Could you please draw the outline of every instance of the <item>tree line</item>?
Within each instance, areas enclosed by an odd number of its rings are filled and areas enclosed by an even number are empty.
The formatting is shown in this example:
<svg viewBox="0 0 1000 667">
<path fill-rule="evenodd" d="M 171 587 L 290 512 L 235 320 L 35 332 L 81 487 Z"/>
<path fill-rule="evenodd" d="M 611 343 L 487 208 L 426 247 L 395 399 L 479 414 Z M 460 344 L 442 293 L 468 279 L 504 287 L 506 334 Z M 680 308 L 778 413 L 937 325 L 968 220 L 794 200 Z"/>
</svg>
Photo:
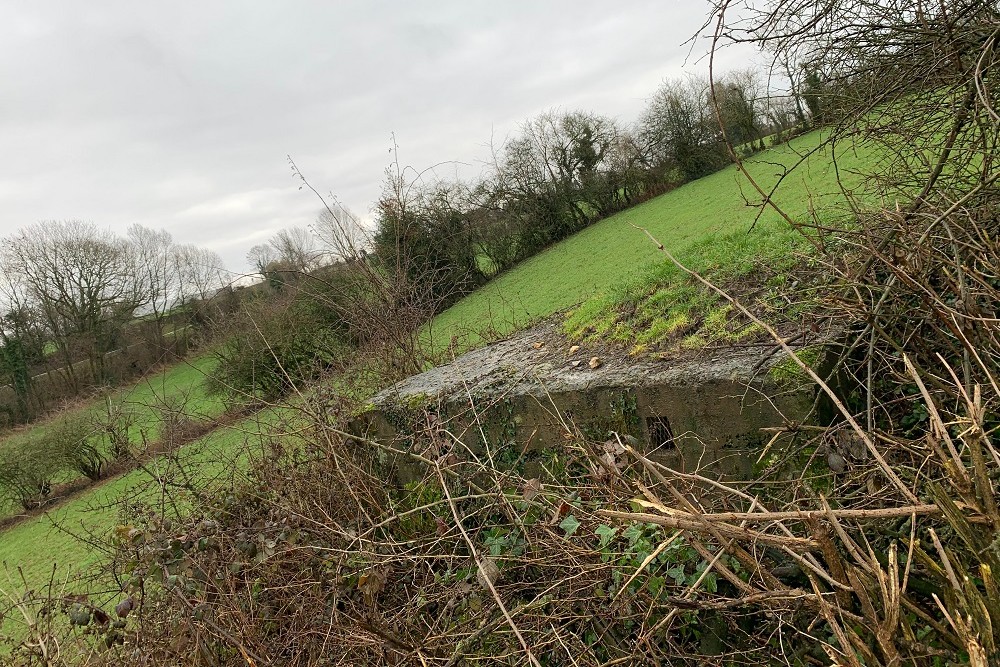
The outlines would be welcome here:
<svg viewBox="0 0 1000 667">
<path fill-rule="evenodd" d="M 223 262 L 216 252 L 192 245 L 175 243 L 168 232 L 132 225 L 123 236 L 85 221 L 40 221 L 4 238 L 0 250 L 0 384 L 12 385 L 16 398 L 11 421 L 27 421 L 44 404 L 46 397 L 33 394 L 32 373 L 51 356 L 58 361 L 66 382 L 75 393 L 92 384 L 105 384 L 113 379 L 106 364 L 108 354 L 141 340 L 160 349 L 169 349 L 168 337 L 177 326 L 176 314 L 195 300 L 210 298 L 225 283 Z"/>
<path fill-rule="evenodd" d="M 635 122 L 630 124 L 590 111 L 548 111 L 523 123 L 515 134 L 493 150 L 480 176 L 472 181 L 437 179 L 433 169 L 420 172 L 394 164 L 386 171 L 382 194 L 375 208 L 375 228 L 369 239 L 355 217 L 338 204 L 324 211 L 311 229 L 289 228 L 247 253 L 248 262 L 271 283 L 280 283 L 282 274 L 310 272 L 328 259 L 356 258 L 371 252 L 384 269 L 418 289 L 424 307 L 436 311 L 542 249 L 577 232 L 596 221 L 690 181 L 710 174 L 732 163 L 731 145 L 744 155 L 765 148 L 765 137 L 778 142 L 805 128 L 820 111 L 810 73 L 790 67 L 792 94 L 772 95 L 763 76 L 754 70 L 733 71 L 712 84 L 707 78 L 691 76 L 663 81 Z"/>
<path fill-rule="evenodd" d="M 653 95 L 637 121 L 629 125 L 592 111 L 548 111 L 523 123 L 515 134 L 494 150 L 481 176 L 471 182 L 437 179 L 431 175 L 389 170 L 377 209 L 372 249 L 382 262 L 408 273 L 410 280 L 430 279 L 435 287 L 424 292 L 440 308 L 548 246 L 570 236 L 594 222 L 695 179 L 711 174 L 731 163 L 730 144 L 745 154 L 763 149 L 765 137 L 785 138 L 793 128 L 804 128 L 812 114 L 794 95 L 772 96 L 758 72 L 748 70 L 729 73 L 713 86 L 707 79 L 695 76 L 665 81 Z"/>
<path fill-rule="evenodd" d="M 550 111 L 524 122 L 515 134 L 493 149 L 482 173 L 472 181 L 440 179 L 431 169 L 420 172 L 394 161 L 386 171 L 372 231 L 340 203 L 320 196 L 292 163 L 293 171 L 325 204 L 311 228 L 286 228 L 248 252 L 247 260 L 264 279 L 264 285 L 243 295 L 240 312 L 229 319 L 228 342 L 217 348 L 219 386 L 241 397 L 274 398 L 332 369 L 365 357 L 350 373 L 375 373 L 386 382 L 424 369 L 429 352 L 418 331 L 428 319 L 483 283 L 545 248 L 610 215 L 731 164 L 733 148 L 747 155 L 804 129 L 816 113 L 798 94 L 774 96 L 757 71 L 735 71 L 715 82 L 696 76 L 664 81 L 632 125 L 588 111 Z"/>
<path fill-rule="evenodd" d="M 387 170 L 372 233 L 343 205 L 327 205 L 311 227 L 283 229 L 266 243 L 253 247 L 246 257 L 269 285 L 252 331 L 275 312 L 274 293 L 329 264 L 351 267 L 323 274 L 337 286 L 315 282 L 305 291 L 321 296 L 321 311 L 307 293 L 288 300 L 317 324 L 340 331 L 338 346 L 374 343 L 402 374 L 421 368 L 414 331 L 433 314 L 524 259 L 603 218 L 731 164 L 730 145 L 745 153 L 763 149 L 765 137 L 786 138 L 820 115 L 809 74 L 797 69 L 793 94 L 774 96 L 757 71 L 734 71 L 713 84 L 697 75 L 663 82 L 631 125 L 591 111 L 549 111 L 523 123 L 515 134 L 493 150 L 481 175 L 472 181 L 439 179 L 429 170 L 419 173 L 395 163 Z M 175 243 L 168 232 L 134 225 L 123 236 L 81 221 L 48 221 L 29 226 L 4 239 L 0 259 L 0 383 L 13 387 L 16 399 L 11 421 L 29 420 L 41 405 L 32 391 L 32 374 L 48 359 L 58 359 L 72 392 L 115 379 L 106 362 L 110 353 L 140 339 L 165 350 L 178 313 L 192 302 L 211 296 L 224 282 L 221 258 L 211 250 Z M 259 385 L 265 357 L 280 377 L 274 387 L 290 386 L 274 353 L 244 341 L 247 376 Z M 302 361 L 322 335 L 305 326 L 313 343 L 294 345 L 297 366 L 312 367 Z M 226 362 L 233 366 L 241 355 L 230 354 Z M 243 340 L 237 331 L 217 332 Z M 239 300 L 245 305 L 255 299 L 247 294 Z"/>
</svg>

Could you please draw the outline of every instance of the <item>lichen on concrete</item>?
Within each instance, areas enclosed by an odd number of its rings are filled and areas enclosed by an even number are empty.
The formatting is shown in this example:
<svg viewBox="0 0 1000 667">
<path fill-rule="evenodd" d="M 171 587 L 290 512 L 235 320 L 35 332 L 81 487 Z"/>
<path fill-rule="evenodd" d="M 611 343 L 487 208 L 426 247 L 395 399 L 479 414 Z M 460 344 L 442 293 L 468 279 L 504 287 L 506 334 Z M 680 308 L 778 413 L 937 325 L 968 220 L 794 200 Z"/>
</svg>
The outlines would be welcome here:
<svg viewBox="0 0 1000 667">
<path fill-rule="evenodd" d="M 536 450 L 561 446 L 570 431 L 578 430 L 593 438 L 605 437 L 612 431 L 633 436 L 652 454 L 688 469 L 711 467 L 731 473 L 749 474 L 752 453 L 766 440 L 762 428 L 812 419 L 816 395 L 812 387 L 800 382 L 794 388 L 786 381 L 783 355 L 765 345 L 721 348 L 666 360 L 640 360 L 612 349 L 575 346 L 565 338 L 556 323 L 549 322 L 497 343 L 462 355 L 452 362 L 411 377 L 376 395 L 371 402 L 374 407 L 358 424 L 372 435 L 386 439 L 400 435 L 400 416 L 429 409 L 448 421 L 448 430 L 470 447 L 516 442 L 521 449 Z M 815 344 L 804 353 L 811 359 L 823 348 Z"/>
</svg>

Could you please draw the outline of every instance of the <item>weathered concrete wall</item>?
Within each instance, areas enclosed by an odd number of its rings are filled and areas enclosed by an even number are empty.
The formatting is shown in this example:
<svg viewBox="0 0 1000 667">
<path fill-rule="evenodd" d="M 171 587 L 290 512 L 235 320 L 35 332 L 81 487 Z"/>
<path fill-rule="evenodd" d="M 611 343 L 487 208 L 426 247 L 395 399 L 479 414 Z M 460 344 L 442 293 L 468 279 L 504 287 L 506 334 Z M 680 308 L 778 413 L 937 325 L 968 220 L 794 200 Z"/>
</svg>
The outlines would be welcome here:
<svg viewBox="0 0 1000 667">
<path fill-rule="evenodd" d="M 564 444 L 567 430 L 577 428 L 593 438 L 604 439 L 610 430 L 634 436 L 652 455 L 670 465 L 688 470 L 701 469 L 732 476 L 747 477 L 770 435 L 760 429 L 811 420 L 816 393 L 808 384 L 777 380 L 771 369 L 782 360 L 781 354 L 768 356 L 768 348 L 729 349 L 682 360 L 637 362 L 626 358 L 602 358 L 595 369 L 588 364 L 592 351 L 579 350 L 570 355 L 566 345 L 551 328 L 542 328 L 465 355 L 448 364 L 408 379 L 374 397 L 369 410 L 354 423 L 357 430 L 385 441 L 414 432 L 427 409 L 447 420 L 448 429 L 473 449 L 496 448 L 509 441 L 532 452 Z"/>
</svg>

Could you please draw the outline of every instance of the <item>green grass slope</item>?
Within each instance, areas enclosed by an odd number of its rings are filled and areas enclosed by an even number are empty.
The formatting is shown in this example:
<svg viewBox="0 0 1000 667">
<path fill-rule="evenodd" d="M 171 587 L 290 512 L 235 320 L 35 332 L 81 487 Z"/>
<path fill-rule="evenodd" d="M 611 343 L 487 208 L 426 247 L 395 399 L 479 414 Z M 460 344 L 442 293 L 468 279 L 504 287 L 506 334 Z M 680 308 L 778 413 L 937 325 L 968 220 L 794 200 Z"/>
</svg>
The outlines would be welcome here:
<svg viewBox="0 0 1000 667">
<path fill-rule="evenodd" d="M 132 411 L 135 419 L 130 432 L 131 440 L 139 445 L 144 435 L 150 442 L 161 437 L 160 428 L 161 424 L 160 411 L 165 408 L 181 409 L 186 416 L 195 419 L 209 419 L 219 415 L 226 409 L 220 396 L 212 396 L 207 390 L 204 380 L 214 367 L 216 360 L 210 354 L 190 360 L 185 360 L 143 378 L 131 386 L 111 393 L 108 398 L 115 402 L 120 402 Z M 70 417 L 98 417 L 106 408 L 106 398 L 99 398 L 70 407 L 49 418 L 18 429 L 0 438 L 0 449 L 28 445 L 36 438 L 45 433 L 54 420 Z"/>
<path fill-rule="evenodd" d="M 181 448 L 172 456 L 162 456 L 148 462 L 141 468 L 102 482 L 42 515 L 25 520 L 0 534 L 0 560 L 6 571 L 0 578 L 0 591 L 18 591 L 26 584 L 36 588 L 45 585 L 52 576 L 56 582 L 67 580 L 91 569 L 102 555 L 89 542 L 106 540 L 119 522 L 122 501 L 146 504 L 155 508 L 161 499 L 162 480 L 176 477 L 179 470 L 186 470 L 199 488 L 225 488 L 232 483 L 232 476 L 241 474 L 254 452 L 261 453 L 261 440 L 280 427 L 280 422 L 293 416 L 285 408 L 269 409 L 229 426 L 218 428 L 196 441 Z M 176 504 L 177 496 L 175 488 L 170 501 L 158 511 L 169 517 L 181 509 Z"/>
<path fill-rule="evenodd" d="M 58 579 L 89 565 L 98 556 L 89 545 L 73 536 L 86 537 L 91 531 L 106 532 L 115 517 L 117 501 L 122 497 L 139 498 L 157 486 L 146 471 L 138 470 L 98 483 L 65 503 L 56 505 L 44 515 L 27 519 L 0 532 L 0 561 L 7 567 L 7 576 L 0 576 L 0 590 L 19 585 L 18 568 L 31 586 L 43 585 L 55 569 Z M 210 355 L 189 360 L 185 360 L 146 377 L 131 386 L 109 394 L 108 399 L 121 403 L 133 412 L 134 419 L 129 432 L 132 443 L 154 442 L 162 436 L 162 409 L 177 409 L 188 419 L 210 419 L 220 415 L 226 410 L 222 398 L 210 394 L 206 388 L 205 378 L 217 362 Z M 106 408 L 106 397 L 73 406 L 49 418 L 8 434 L 0 442 L 0 453 L 15 454 L 19 451 L 29 451 L 35 441 L 41 439 L 56 420 L 71 418 L 91 419 L 99 416 Z M 224 453 L 237 451 L 244 439 L 241 433 L 253 426 L 247 421 L 239 428 L 218 429 L 177 453 L 178 461 L 187 464 L 213 459 Z M 218 472 L 207 464 L 203 479 L 209 480 Z M 153 460 L 146 468 L 154 470 L 158 464 Z M 64 477 L 57 482 L 71 481 Z"/>
<path fill-rule="evenodd" d="M 670 334 L 670 317 L 684 318 L 684 310 L 699 298 L 665 266 L 666 259 L 640 228 L 645 228 L 688 267 L 726 280 L 763 262 L 778 266 L 805 248 L 804 239 L 772 210 L 767 208 L 754 225 L 759 210 L 745 201 L 760 199 L 743 175 L 733 166 L 601 221 L 534 256 L 438 315 L 426 330 L 433 347 L 441 352 L 455 336 L 461 348 L 472 348 L 556 313 L 579 307 L 567 324 L 570 333 L 580 337 L 595 334 L 642 346 L 641 331 L 616 331 L 616 318 L 608 315 L 627 301 L 654 300 L 646 306 L 658 316 L 639 325 L 645 331 L 657 328 L 645 341 L 646 345 Z M 842 205 L 843 197 L 829 152 L 823 148 L 786 177 L 775 200 L 793 219 L 808 220 L 811 211 L 823 211 L 826 217 Z M 821 143 L 820 132 L 814 132 L 749 158 L 745 163 L 753 178 L 765 189 L 776 183 L 782 173 Z M 851 171 L 871 159 L 863 153 L 839 151 L 837 157 L 840 177 L 849 188 L 859 183 Z"/>
<path fill-rule="evenodd" d="M 558 312 L 569 312 L 565 327 L 575 337 L 600 336 L 638 347 L 656 343 L 704 303 L 706 295 L 669 264 L 642 230 L 647 230 L 688 266 L 719 279 L 732 279 L 763 265 L 768 267 L 774 279 L 782 279 L 782 269 L 798 251 L 806 251 L 802 236 L 770 209 L 754 222 L 759 210 L 747 204 L 743 195 L 756 200 L 744 176 L 732 167 L 609 218 L 531 258 L 434 318 L 426 333 L 440 351 L 456 336 L 464 347 L 473 347 Z M 151 500 L 160 484 L 147 470 L 137 470 L 93 487 L 44 516 L 22 522 L 0 534 L 0 562 L 21 570 L 31 586 L 43 585 L 55 568 L 60 577 L 89 568 L 99 556 L 90 546 L 72 535 L 108 535 L 118 520 L 116 502 L 122 498 Z M 160 405 L 181 401 L 189 414 L 209 418 L 222 413 L 222 401 L 205 393 L 203 379 L 213 361 L 206 357 L 171 369 L 122 393 L 141 413 L 134 437 L 155 435 Z M 247 453 L 248 442 L 278 423 L 278 416 L 287 407 L 212 433 L 177 452 L 177 459 L 198 470 L 204 484 L 240 468 L 231 462 Z M 834 167 L 827 152 L 818 152 L 784 181 L 777 202 L 791 216 L 806 220 L 813 211 L 822 211 L 821 217 L 832 216 L 843 200 Z M 821 137 L 815 132 L 747 160 L 748 169 L 763 187 L 768 187 L 804 153 L 818 146 Z M 853 186 L 850 170 L 870 159 L 862 154 L 837 155 L 841 178 Z M 0 447 L 26 444 L 34 429 L 0 440 Z M 615 314 L 627 305 L 634 315 L 627 323 Z M 0 582 L 0 589 L 18 588 L 16 578 Z M 78 409 L 100 410 L 104 401 Z M 717 310 L 706 319 L 725 316 L 725 310 Z"/>
<path fill-rule="evenodd" d="M 210 394 L 204 380 L 217 363 L 214 357 L 207 355 L 192 360 L 185 360 L 149 375 L 130 386 L 95 399 L 70 406 L 47 418 L 6 434 L 0 441 L 0 457 L 30 456 L 30 452 L 46 437 L 50 430 L 64 420 L 81 421 L 93 428 L 107 413 L 109 405 L 119 406 L 132 416 L 128 430 L 130 440 L 137 451 L 164 438 L 164 414 L 186 421 L 207 421 L 219 416 L 226 410 L 221 396 Z M 55 483 L 71 482 L 82 477 L 79 473 L 67 469 L 54 479 Z M 0 507 L 0 517 L 18 510 L 14 506 Z M 109 448 L 106 436 L 102 436 L 102 447 Z"/>
</svg>

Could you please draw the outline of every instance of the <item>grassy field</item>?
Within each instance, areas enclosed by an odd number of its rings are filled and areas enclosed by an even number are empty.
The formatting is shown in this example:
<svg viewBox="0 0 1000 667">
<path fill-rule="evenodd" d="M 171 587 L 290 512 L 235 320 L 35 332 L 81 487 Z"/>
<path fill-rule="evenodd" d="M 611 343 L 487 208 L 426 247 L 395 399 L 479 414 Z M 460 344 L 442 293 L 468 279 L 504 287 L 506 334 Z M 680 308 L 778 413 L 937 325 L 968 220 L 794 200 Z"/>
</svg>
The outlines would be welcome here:
<svg viewBox="0 0 1000 667">
<path fill-rule="evenodd" d="M 123 503 L 153 505 L 163 502 L 163 479 L 182 470 L 191 471 L 189 476 L 200 488 L 231 488 L 233 476 L 241 476 L 254 452 L 261 453 L 263 438 L 281 429 L 280 425 L 295 413 L 291 407 L 269 408 L 233 424 L 217 428 L 169 455 L 156 457 L 134 471 L 100 481 L 65 502 L 53 506 L 47 513 L 26 519 L 0 533 L 0 563 L 4 564 L 0 581 L 0 593 L 16 592 L 26 587 L 38 589 L 52 580 L 57 583 L 83 575 L 97 577 L 98 588 L 104 585 L 101 572 L 93 570 L 102 553 L 91 544 L 104 541 L 122 518 Z M 107 401 L 119 402 L 133 412 L 134 420 L 128 434 L 135 445 L 156 442 L 162 435 L 164 410 L 178 410 L 186 419 L 205 420 L 220 416 L 225 410 L 224 396 L 209 393 L 205 380 L 217 361 L 208 355 L 179 363 L 147 377 L 128 388 L 71 407 L 50 418 L 8 434 L 0 442 L 0 454 L 29 450 L 59 419 L 93 419 L 106 410 Z M 161 511 L 167 515 L 178 508 L 164 505 Z M 172 494 L 172 502 L 176 502 L 176 488 Z"/>
<path fill-rule="evenodd" d="M 183 421 L 206 421 L 219 416 L 226 410 L 221 396 L 213 395 L 207 390 L 205 379 L 216 363 L 213 357 L 207 355 L 191 360 L 186 360 L 158 372 L 151 373 L 130 387 L 109 393 L 105 396 L 72 405 L 47 418 L 11 432 L 0 438 L 0 457 L 16 458 L 37 449 L 52 429 L 58 429 L 62 423 L 73 421 L 85 424 L 88 429 L 99 431 L 97 424 L 106 420 L 109 408 L 119 407 L 121 412 L 129 415 L 128 437 L 135 451 L 142 451 L 145 447 L 162 439 L 166 414 Z M 78 471 L 65 469 L 53 479 L 53 483 L 66 483 L 82 477 Z M 100 447 L 108 449 L 108 438 L 104 434 L 98 442 Z M 16 510 L 12 507 L 0 508 L 0 516 Z"/>
<path fill-rule="evenodd" d="M 19 590 L 26 584 L 31 587 L 43 586 L 52 576 L 57 581 L 65 580 L 91 569 L 101 556 L 87 541 L 106 539 L 120 519 L 123 501 L 157 506 L 163 499 L 163 479 L 176 474 L 182 469 L 197 472 L 191 477 L 203 488 L 231 486 L 232 477 L 240 475 L 253 453 L 261 451 L 261 434 L 269 434 L 286 415 L 282 409 L 269 409 L 230 426 L 219 428 L 200 439 L 179 449 L 174 455 L 156 458 L 141 468 L 95 485 L 70 501 L 56 507 L 46 514 L 23 521 L 0 534 L 0 559 L 6 571 L 0 582 L 0 590 Z M 167 516 L 178 509 L 174 506 L 163 504 L 159 511 Z"/>
<path fill-rule="evenodd" d="M 57 419 L 78 417 L 82 418 L 96 417 L 106 410 L 106 400 L 120 402 L 131 410 L 135 418 L 130 434 L 132 441 L 139 445 L 144 437 L 151 442 L 160 437 L 161 410 L 165 408 L 178 408 L 193 419 L 209 419 L 219 415 L 226 409 L 220 396 L 212 396 L 207 390 L 204 380 L 216 363 L 213 357 L 207 355 L 191 360 L 187 360 L 145 377 L 130 387 L 109 394 L 107 399 L 101 398 L 76 405 L 52 417 L 18 429 L 0 438 L 0 449 L 28 445 L 46 432 L 48 427 Z"/>
<path fill-rule="evenodd" d="M 770 280 L 779 281 L 796 252 L 807 250 L 801 235 L 768 209 L 754 222 L 759 210 L 747 204 L 742 193 L 751 193 L 745 178 L 732 168 L 719 172 L 607 219 L 527 260 L 438 316 L 426 330 L 437 349 L 445 349 L 454 335 L 468 348 L 558 312 L 567 312 L 566 331 L 575 337 L 602 336 L 641 349 L 667 337 L 699 308 L 709 309 L 704 292 L 694 287 L 666 260 L 642 230 L 646 229 L 686 264 L 719 279 L 732 279 L 763 263 L 770 268 Z M 60 577 L 89 568 L 98 557 L 92 548 L 72 535 L 106 535 L 116 524 L 120 498 L 153 500 L 160 486 L 147 470 L 138 470 L 96 486 L 44 516 L 28 520 L 0 534 L 0 560 L 7 564 L 9 577 L 18 567 L 32 586 L 42 585 L 55 570 Z M 208 395 L 203 380 L 213 361 L 207 357 L 171 368 L 121 394 L 140 413 L 133 430 L 136 441 L 156 437 L 163 404 L 183 404 L 185 414 L 208 418 L 223 412 L 222 399 Z M 220 475 L 236 474 L 240 466 L 232 463 L 278 419 L 279 412 L 271 412 L 229 428 L 219 429 L 177 452 L 176 460 L 198 471 L 201 483 L 209 484 Z M 777 202 L 794 218 L 806 220 L 814 209 L 831 216 L 843 199 L 828 155 L 820 151 L 786 179 Z M 765 188 L 774 182 L 785 167 L 819 144 L 820 136 L 816 132 L 748 160 L 749 171 Z M 841 175 L 850 185 L 852 165 L 865 164 L 866 155 L 839 153 Z M 27 446 L 45 424 L 1 440 L 0 447 Z M 617 313 L 629 305 L 634 316 L 625 322 Z M 77 409 L 102 410 L 103 401 Z M 18 584 L 0 579 L 0 589 Z"/>
<path fill-rule="evenodd" d="M 0 589 L 22 588 L 21 576 L 29 586 L 41 586 L 53 575 L 58 580 L 87 568 L 99 555 L 81 537 L 106 533 L 117 516 L 119 499 L 149 498 L 158 486 L 146 470 L 137 470 L 119 477 L 102 481 L 69 501 L 54 507 L 46 514 L 25 520 L 0 533 L 0 561 L 4 564 L 5 574 L 0 577 Z M 144 378 L 132 386 L 91 401 L 73 406 L 45 420 L 7 434 L 0 442 L 0 451 L 10 455 L 29 450 L 33 443 L 44 437 L 55 422 L 64 419 L 93 419 L 106 410 L 107 400 L 119 402 L 132 412 L 134 420 L 129 431 L 130 440 L 137 445 L 155 442 L 162 436 L 162 409 L 176 409 L 189 419 L 212 419 L 226 410 L 222 398 L 208 393 L 204 380 L 215 364 L 214 357 L 204 356 L 174 365 Z M 226 429 L 219 429 L 178 452 L 173 465 L 192 466 L 200 462 L 219 459 L 243 449 L 243 430 L 252 432 L 252 422 Z M 202 478 L 208 483 L 224 468 L 205 464 Z M 148 464 L 148 470 L 161 469 L 167 459 L 158 459 Z M 68 473 L 56 482 L 71 481 Z"/>
<path fill-rule="evenodd" d="M 755 262 L 785 263 L 804 246 L 803 238 L 772 210 L 767 208 L 754 225 L 759 209 L 748 205 L 744 199 L 759 200 L 743 175 L 733 166 L 601 221 L 536 255 L 438 315 L 427 329 L 434 349 L 445 349 L 454 335 L 468 349 L 554 314 L 578 308 L 567 321 L 568 332 L 579 337 L 597 334 L 633 344 L 651 344 L 670 334 L 670 318 L 679 318 L 701 296 L 683 287 L 674 269 L 640 228 L 646 229 L 689 268 L 725 278 L 751 268 Z M 815 209 L 831 215 L 844 201 L 828 151 L 817 152 L 785 179 L 775 200 L 794 219 L 806 221 Z M 820 144 L 821 136 L 816 131 L 745 161 L 750 173 L 765 189 L 774 184 L 786 167 Z M 640 323 L 647 337 L 640 343 L 638 331 L 617 331 L 614 313 L 626 301 L 654 297 L 649 309 L 657 315 Z M 871 159 L 862 153 L 838 151 L 839 174 L 849 187 L 859 184 L 851 170 Z"/>
</svg>

